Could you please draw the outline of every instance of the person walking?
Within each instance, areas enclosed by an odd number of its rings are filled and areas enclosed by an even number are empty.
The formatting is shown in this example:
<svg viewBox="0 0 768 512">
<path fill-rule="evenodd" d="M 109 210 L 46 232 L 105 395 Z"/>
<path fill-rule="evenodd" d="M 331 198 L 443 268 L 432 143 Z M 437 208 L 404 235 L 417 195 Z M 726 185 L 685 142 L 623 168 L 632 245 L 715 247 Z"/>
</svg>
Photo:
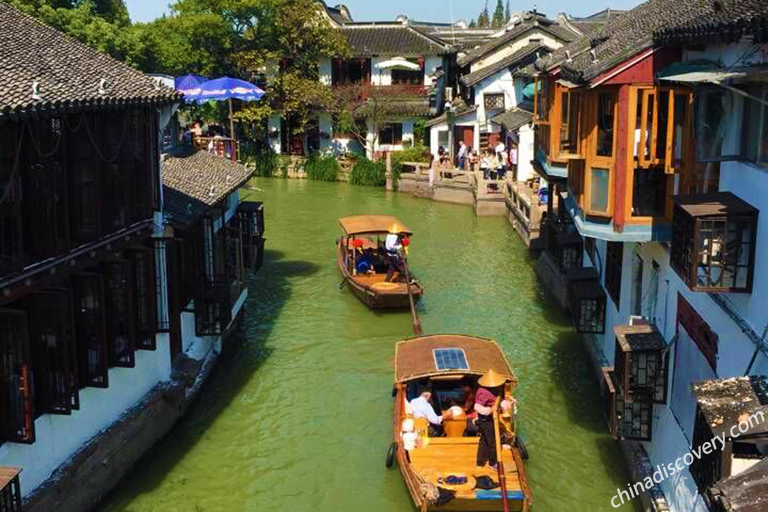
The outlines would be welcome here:
<svg viewBox="0 0 768 512">
<path fill-rule="evenodd" d="M 463 171 L 466 167 L 467 151 L 467 147 L 463 141 L 459 141 L 459 148 L 457 157 L 458 165 L 459 169 Z"/>
</svg>

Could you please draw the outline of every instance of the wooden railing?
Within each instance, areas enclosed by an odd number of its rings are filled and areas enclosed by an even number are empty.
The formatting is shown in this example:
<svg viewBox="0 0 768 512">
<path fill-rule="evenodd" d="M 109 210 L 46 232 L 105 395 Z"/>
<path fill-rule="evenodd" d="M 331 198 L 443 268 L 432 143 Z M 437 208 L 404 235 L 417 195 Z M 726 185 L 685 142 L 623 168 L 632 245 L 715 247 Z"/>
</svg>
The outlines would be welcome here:
<svg viewBox="0 0 768 512">
<path fill-rule="evenodd" d="M 193 141 L 194 145 L 197 149 L 206 150 L 211 152 L 217 155 L 228 159 L 234 162 L 237 162 L 239 157 L 239 142 L 235 139 L 219 137 L 195 137 Z"/>
</svg>

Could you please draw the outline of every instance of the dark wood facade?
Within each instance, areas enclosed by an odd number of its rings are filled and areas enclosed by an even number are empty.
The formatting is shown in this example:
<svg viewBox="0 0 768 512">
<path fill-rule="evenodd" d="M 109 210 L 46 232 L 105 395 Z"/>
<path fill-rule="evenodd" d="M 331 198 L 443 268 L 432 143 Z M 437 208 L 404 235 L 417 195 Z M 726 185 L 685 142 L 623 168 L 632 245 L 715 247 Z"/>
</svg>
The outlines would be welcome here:
<svg viewBox="0 0 768 512">
<path fill-rule="evenodd" d="M 108 388 L 110 367 L 134 367 L 136 350 L 154 350 L 157 326 L 157 277 L 151 236 L 154 212 L 160 207 L 159 134 L 156 109 L 139 107 L 85 112 L 0 122 L 0 442 L 35 443 L 34 420 L 44 414 L 68 415 L 80 408 L 79 390 L 86 387 Z"/>
</svg>

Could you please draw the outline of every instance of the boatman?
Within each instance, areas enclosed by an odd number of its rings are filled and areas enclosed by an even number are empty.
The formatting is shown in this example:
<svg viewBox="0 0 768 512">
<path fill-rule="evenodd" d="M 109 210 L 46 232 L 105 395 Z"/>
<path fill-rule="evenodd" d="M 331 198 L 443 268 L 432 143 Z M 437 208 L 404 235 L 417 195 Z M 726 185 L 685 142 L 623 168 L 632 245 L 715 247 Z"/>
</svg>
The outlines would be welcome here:
<svg viewBox="0 0 768 512">
<path fill-rule="evenodd" d="M 497 398 L 503 391 L 502 387 L 506 381 L 505 377 L 491 369 L 478 380 L 479 387 L 475 395 L 475 403 L 474 408 L 477 413 L 477 427 L 480 435 L 477 454 L 477 466 L 482 467 L 488 464 L 495 470 L 497 469 L 497 456 L 494 423 L 493 410 Z"/>
<path fill-rule="evenodd" d="M 431 403 L 432 392 L 428 389 L 424 389 L 417 398 L 413 399 L 409 403 L 414 419 L 422 418 L 426 418 L 429 424 L 428 433 L 428 437 L 438 437 L 443 435 L 443 421 L 452 418 L 452 413 L 449 409 L 442 413 L 442 415 L 437 415 Z"/>
<path fill-rule="evenodd" d="M 391 282 L 396 270 L 399 274 L 400 278 L 403 279 L 405 274 L 404 261 L 401 253 L 403 249 L 403 229 L 395 222 L 389 229 L 389 233 L 385 240 L 385 247 L 388 263 L 388 267 L 385 282 Z"/>
</svg>

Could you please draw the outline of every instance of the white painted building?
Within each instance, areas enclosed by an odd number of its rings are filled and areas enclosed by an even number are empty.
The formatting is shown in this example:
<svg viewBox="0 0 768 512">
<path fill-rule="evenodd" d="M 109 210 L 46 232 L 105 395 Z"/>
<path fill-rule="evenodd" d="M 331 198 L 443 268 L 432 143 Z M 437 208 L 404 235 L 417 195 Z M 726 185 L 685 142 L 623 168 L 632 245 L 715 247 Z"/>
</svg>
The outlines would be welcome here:
<svg viewBox="0 0 768 512">
<path fill-rule="evenodd" d="M 354 22 L 346 16 L 340 17 L 335 9 L 325 7 L 328 21 L 346 37 L 351 50 L 351 58 L 324 58 L 318 64 L 320 81 L 323 85 L 334 88 L 339 96 L 353 95 L 356 99 L 351 110 L 359 126 L 356 130 L 342 131 L 334 120 L 334 112 L 318 111 L 314 124 L 306 133 L 298 136 L 291 135 L 290 117 L 279 112 L 269 120 L 270 145 L 275 152 L 281 154 L 304 154 L 319 151 L 329 151 L 339 154 L 347 151 L 364 152 L 370 159 L 384 151 L 397 151 L 414 144 L 414 127 L 420 119 L 425 120 L 437 113 L 436 105 L 442 100 L 443 76 L 451 49 L 445 42 L 409 24 L 407 18 L 394 22 Z"/>
</svg>

